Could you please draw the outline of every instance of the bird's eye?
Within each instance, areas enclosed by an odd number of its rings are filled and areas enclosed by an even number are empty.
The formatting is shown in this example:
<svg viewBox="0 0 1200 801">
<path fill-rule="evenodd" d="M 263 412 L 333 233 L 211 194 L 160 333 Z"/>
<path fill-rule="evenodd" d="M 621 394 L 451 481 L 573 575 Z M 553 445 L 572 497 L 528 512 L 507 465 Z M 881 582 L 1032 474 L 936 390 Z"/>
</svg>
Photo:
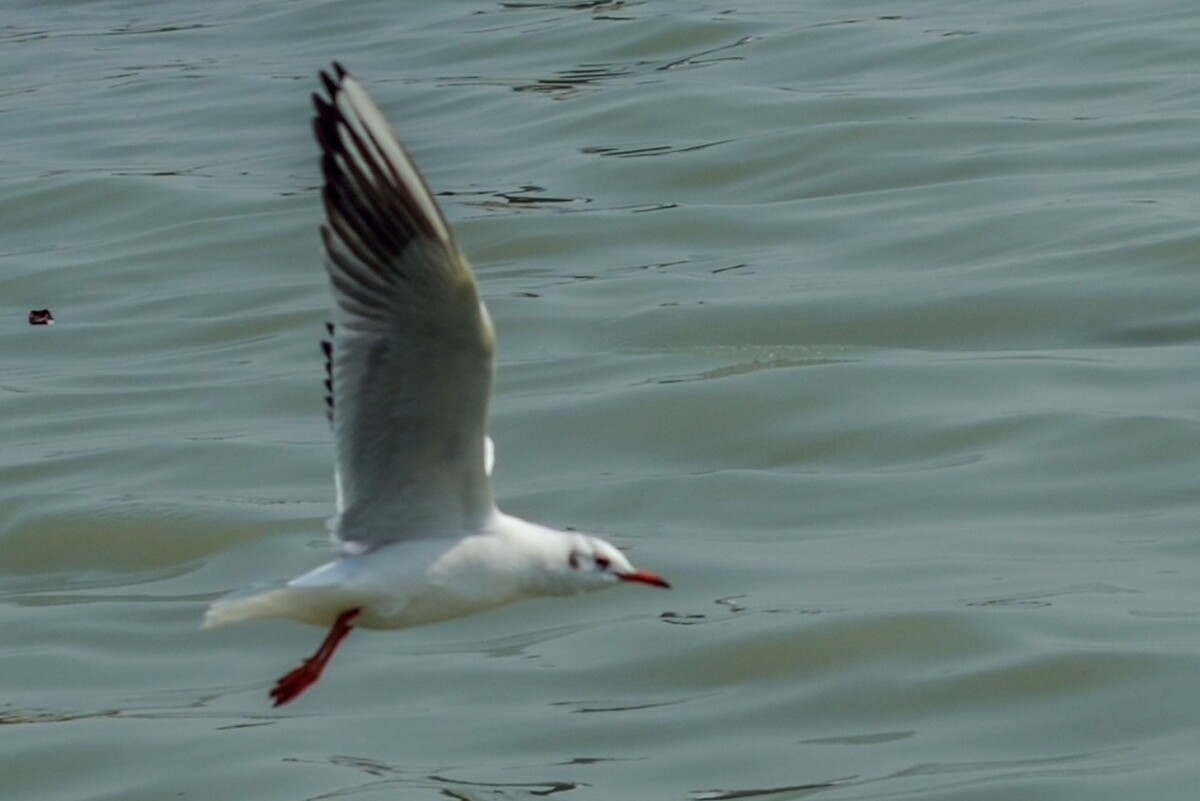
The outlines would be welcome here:
<svg viewBox="0 0 1200 801">
<path fill-rule="evenodd" d="M 611 562 L 608 558 L 602 557 L 595 557 L 595 565 L 599 568 L 603 570 L 607 570 L 610 566 Z"/>
<path fill-rule="evenodd" d="M 577 551 L 571 551 L 568 558 L 568 563 L 571 569 L 578 570 L 580 565 L 579 554 Z"/>
</svg>

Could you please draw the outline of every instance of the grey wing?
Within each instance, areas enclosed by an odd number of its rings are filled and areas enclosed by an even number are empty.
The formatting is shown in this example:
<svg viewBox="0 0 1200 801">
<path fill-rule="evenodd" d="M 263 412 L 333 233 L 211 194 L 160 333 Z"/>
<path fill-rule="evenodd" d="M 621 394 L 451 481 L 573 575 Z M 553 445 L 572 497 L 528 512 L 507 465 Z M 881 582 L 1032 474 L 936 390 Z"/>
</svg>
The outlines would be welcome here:
<svg viewBox="0 0 1200 801">
<path fill-rule="evenodd" d="M 321 148 L 326 221 L 321 230 L 335 305 L 330 361 L 331 416 L 336 444 L 338 511 L 333 534 L 349 550 L 364 550 L 399 539 L 459 535 L 476 531 L 493 512 L 486 421 L 491 382 L 494 336 L 473 275 L 423 178 L 362 86 L 335 63 L 333 74 L 321 73 L 328 99 L 314 95 L 316 136 Z"/>
</svg>

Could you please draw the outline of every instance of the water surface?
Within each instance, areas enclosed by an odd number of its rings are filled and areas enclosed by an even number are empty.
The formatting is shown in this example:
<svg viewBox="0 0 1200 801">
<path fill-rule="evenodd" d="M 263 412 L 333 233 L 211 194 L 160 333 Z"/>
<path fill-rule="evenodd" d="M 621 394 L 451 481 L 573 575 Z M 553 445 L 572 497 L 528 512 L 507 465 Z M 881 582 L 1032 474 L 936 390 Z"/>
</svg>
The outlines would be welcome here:
<svg viewBox="0 0 1200 801">
<path fill-rule="evenodd" d="M 81 4 L 11 3 L 0 26 L 0 410 L 0 684 L 0 770 L 8 796 L 25 799 L 314 798 L 962 799 L 1191 798 L 1196 782 L 1200 492 L 1200 281 L 1196 275 L 1198 19 L 1185 2 L 1018 3 L 629 3 L 333 2 L 167 4 L 128 0 Z M 199 632 L 204 605 L 232 589 L 305 571 L 325 559 L 332 451 L 322 411 L 320 337 L 329 302 L 318 255 L 319 175 L 308 123 L 316 70 L 339 58 L 373 93 L 413 152 L 475 265 L 500 336 L 492 431 L 498 446 L 497 497 L 514 514 L 609 535 L 675 584 L 672 594 L 628 590 L 560 602 L 533 602 L 432 628 L 353 637 L 316 690 L 277 712 L 265 690 L 317 644 L 321 631 L 281 622 Z M 28 310 L 49 307 L 57 324 L 29 327 Z"/>
</svg>

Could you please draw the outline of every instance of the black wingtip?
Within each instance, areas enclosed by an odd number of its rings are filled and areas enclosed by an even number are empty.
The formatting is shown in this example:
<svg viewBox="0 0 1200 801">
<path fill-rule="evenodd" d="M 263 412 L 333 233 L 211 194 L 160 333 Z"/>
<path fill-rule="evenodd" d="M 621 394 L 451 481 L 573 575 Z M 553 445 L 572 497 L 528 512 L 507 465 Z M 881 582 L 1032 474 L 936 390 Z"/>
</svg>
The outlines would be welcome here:
<svg viewBox="0 0 1200 801">
<path fill-rule="evenodd" d="M 319 70 L 319 77 L 327 93 L 332 100 L 339 88 L 338 85 L 342 80 L 349 76 L 349 73 L 339 61 L 332 61 L 331 70 Z"/>
<path fill-rule="evenodd" d="M 326 376 L 324 381 L 326 412 L 327 418 L 332 425 L 335 404 L 333 382 L 333 360 L 334 356 L 332 338 L 335 334 L 335 327 L 333 322 L 325 322 L 326 330 L 330 339 L 321 340 L 320 345 L 325 361 L 325 372 Z"/>
<path fill-rule="evenodd" d="M 340 76 L 336 79 L 324 70 L 319 71 L 319 77 L 329 100 L 331 103 L 339 90 L 338 83 Z"/>
</svg>

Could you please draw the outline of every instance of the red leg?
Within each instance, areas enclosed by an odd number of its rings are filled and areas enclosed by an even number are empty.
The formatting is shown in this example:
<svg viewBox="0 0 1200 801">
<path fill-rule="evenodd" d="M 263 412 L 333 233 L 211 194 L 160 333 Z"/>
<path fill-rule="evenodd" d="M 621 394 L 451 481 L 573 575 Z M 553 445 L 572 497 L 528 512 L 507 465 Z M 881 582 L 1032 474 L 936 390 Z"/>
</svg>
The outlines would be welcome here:
<svg viewBox="0 0 1200 801">
<path fill-rule="evenodd" d="M 293 700 L 319 679 L 326 665 L 333 655 L 340 642 L 349 634 L 353 627 L 353 621 L 361 612 L 361 608 L 354 608 L 343 613 L 336 619 L 324 641 L 314 654 L 303 662 L 300 666 L 278 680 L 270 693 L 276 707 L 286 704 Z"/>
</svg>

